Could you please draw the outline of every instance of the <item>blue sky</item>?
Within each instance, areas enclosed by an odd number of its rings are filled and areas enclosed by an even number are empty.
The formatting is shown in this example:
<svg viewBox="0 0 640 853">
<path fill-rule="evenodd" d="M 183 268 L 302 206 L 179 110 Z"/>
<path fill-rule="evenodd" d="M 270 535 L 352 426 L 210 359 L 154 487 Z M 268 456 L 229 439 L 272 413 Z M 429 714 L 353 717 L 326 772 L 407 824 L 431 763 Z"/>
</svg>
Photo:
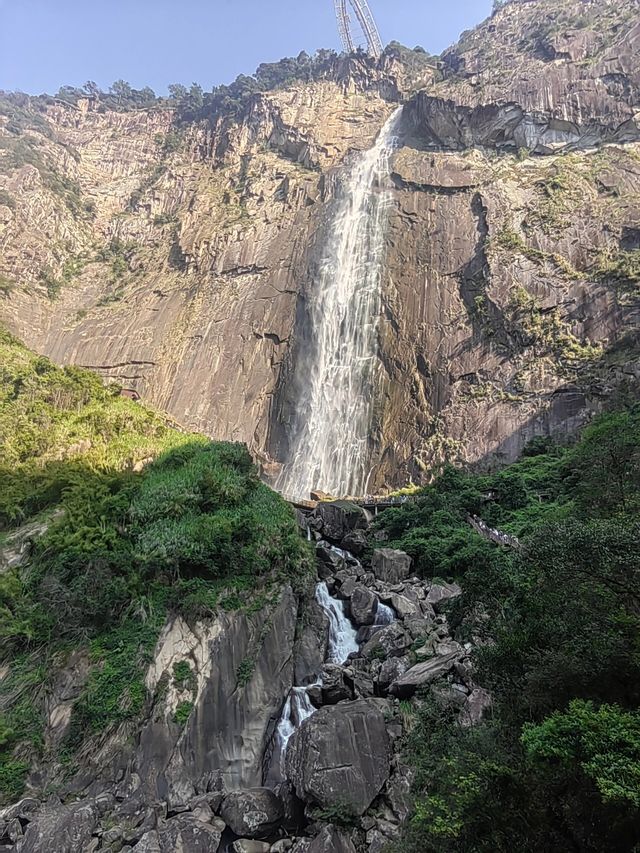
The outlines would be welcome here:
<svg viewBox="0 0 640 853">
<path fill-rule="evenodd" d="M 170 82 L 200 82 L 205 88 L 234 79 L 240 73 L 250 73 L 261 63 L 321 47 L 340 48 L 333 10 L 333 0 L 0 0 L 0 88 L 21 90 L 32 93 L 56 91 L 61 84 L 81 85 L 90 78 L 105 88 L 116 79 L 124 78 L 137 88 L 148 85 L 163 94 Z M 385 43 L 395 39 L 410 46 L 421 45 L 436 54 L 458 38 L 459 33 L 484 19 L 490 13 L 491 0 L 370 0 Z"/>
</svg>

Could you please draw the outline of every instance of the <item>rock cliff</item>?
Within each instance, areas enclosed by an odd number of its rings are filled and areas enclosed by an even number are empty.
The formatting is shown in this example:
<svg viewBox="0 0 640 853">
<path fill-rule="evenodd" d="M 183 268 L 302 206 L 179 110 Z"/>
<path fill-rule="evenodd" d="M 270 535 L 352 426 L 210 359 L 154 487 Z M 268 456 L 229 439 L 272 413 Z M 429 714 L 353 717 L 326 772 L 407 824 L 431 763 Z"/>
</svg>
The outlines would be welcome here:
<svg viewBox="0 0 640 853">
<path fill-rule="evenodd" d="M 173 110 L 104 111 L 94 102 L 21 109 L 0 117 L 0 318 L 36 349 L 61 362 L 84 365 L 130 388 L 186 425 L 217 437 L 244 441 L 272 476 L 287 454 L 293 412 L 305 387 L 299 345 L 304 338 L 305 306 L 332 211 L 338 176 L 355 153 L 369 147 L 398 102 L 405 102 L 402 145 L 392 166 L 393 200 L 383 279 L 383 316 L 379 336 L 380 380 L 371 443 L 373 491 L 423 480 L 444 456 L 485 464 L 514 457 L 535 434 L 572 431 L 612 395 L 637 384 L 638 258 L 640 247 L 640 67 L 637 61 L 640 26 L 637 1 L 511 0 L 435 62 L 414 67 L 391 51 L 377 65 L 366 58 L 340 59 L 322 78 L 255 95 L 234 115 L 219 114 L 204 122 L 180 123 Z"/>
</svg>

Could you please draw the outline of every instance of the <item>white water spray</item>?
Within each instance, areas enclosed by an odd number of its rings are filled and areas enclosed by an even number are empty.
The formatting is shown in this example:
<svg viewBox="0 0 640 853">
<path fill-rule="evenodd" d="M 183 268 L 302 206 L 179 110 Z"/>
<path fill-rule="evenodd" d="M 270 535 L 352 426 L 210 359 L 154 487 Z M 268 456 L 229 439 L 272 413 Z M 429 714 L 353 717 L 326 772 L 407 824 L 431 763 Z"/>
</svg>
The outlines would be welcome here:
<svg viewBox="0 0 640 853">
<path fill-rule="evenodd" d="M 357 630 L 345 614 L 343 602 L 330 596 L 326 583 L 319 583 L 316 589 L 316 600 L 325 611 L 329 619 L 329 640 L 327 658 L 327 662 L 341 664 L 345 663 L 351 653 L 358 651 L 359 647 L 357 640 Z"/>
<path fill-rule="evenodd" d="M 343 187 L 338 209 L 329 234 L 318 280 L 314 283 L 310 309 L 313 347 L 308 356 L 309 382 L 307 399 L 301 401 L 298 432 L 293 438 L 289 457 L 277 485 L 281 492 L 303 498 L 314 488 L 341 496 L 365 494 L 369 472 L 369 447 L 377 364 L 377 334 L 380 311 L 382 268 L 391 194 L 385 183 L 388 177 L 391 154 L 397 145 L 396 134 L 402 111 L 400 106 L 385 124 L 374 147 L 360 156 L 354 165 Z"/>
</svg>

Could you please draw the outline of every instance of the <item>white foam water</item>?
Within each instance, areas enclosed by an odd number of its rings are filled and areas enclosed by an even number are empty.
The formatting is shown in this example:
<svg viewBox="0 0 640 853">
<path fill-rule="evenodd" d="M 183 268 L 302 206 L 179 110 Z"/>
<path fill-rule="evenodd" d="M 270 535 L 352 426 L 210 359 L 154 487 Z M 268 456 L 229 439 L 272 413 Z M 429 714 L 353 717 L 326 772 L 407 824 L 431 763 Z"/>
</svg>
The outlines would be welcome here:
<svg viewBox="0 0 640 853">
<path fill-rule="evenodd" d="M 381 305 L 381 283 L 389 210 L 392 200 L 388 179 L 392 152 L 397 146 L 397 131 L 402 111 L 400 106 L 385 124 L 373 148 L 359 156 L 346 179 L 327 241 L 318 278 L 314 283 L 310 304 L 312 344 L 307 360 L 309 367 L 308 393 L 300 399 L 297 433 L 292 438 L 289 456 L 276 487 L 283 493 L 303 499 L 313 488 L 341 496 L 365 494 L 371 460 L 369 451 L 378 358 L 378 328 Z"/>
</svg>

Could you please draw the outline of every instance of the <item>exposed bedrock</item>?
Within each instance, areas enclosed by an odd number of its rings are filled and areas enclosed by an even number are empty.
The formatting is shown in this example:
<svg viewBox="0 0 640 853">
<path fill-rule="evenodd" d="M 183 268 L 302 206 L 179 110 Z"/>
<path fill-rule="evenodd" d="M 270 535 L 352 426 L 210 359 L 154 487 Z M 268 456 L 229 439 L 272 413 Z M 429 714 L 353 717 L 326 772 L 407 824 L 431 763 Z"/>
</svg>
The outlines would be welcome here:
<svg viewBox="0 0 640 853">
<path fill-rule="evenodd" d="M 369 149 L 400 97 L 406 100 L 401 147 L 390 168 L 392 199 L 382 275 L 382 315 L 378 330 L 379 371 L 370 440 L 372 492 L 427 479 L 434 463 L 446 458 L 490 464 L 515 457 L 533 435 L 575 431 L 613 390 L 639 384 L 637 291 L 621 272 L 626 254 L 640 248 L 639 29 L 636 0 L 510 2 L 443 56 L 442 73 L 414 81 L 404 65 L 387 59 L 379 68 L 362 59 L 340 64 L 333 77 L 257 95 L 238 117 L 181 128 L 181 146 L 167 155 L 156 142 L 174 130 L 171 112 L 104 113 L 55 105 L 44 116 L 52 135 L 33 130 L 39 156 L 79 186 L 80 197 L 95 213 L 78 218 L 52 189 L 37 161 L 0 171 L 0 274 L 9 282 L 0 299 L 0 318 L 33 347 L 61 362 L 85 365 L 137 392 L 185 425 L 217 437 L 247 442 L 268 477 L 277 478 L 299 416 L 303 416 L 310 366 L 301 358 L 309 339 L 308 304 L 343 174 L 360 151 Z M 10 137 L 0 116 L 0 136 Z"/>
</svg>

